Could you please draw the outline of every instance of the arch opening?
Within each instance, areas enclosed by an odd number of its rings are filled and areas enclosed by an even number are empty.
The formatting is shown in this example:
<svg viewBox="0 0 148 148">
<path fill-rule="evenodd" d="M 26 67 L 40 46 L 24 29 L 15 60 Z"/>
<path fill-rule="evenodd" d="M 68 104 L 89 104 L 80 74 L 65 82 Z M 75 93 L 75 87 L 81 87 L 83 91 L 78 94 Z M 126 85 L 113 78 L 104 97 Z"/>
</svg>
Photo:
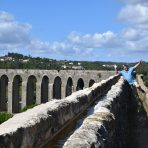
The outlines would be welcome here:
<svg viewBox="0 0 148 148">
<path fill-rule="evenodd" d="M 56 77 L 54 81 L 53 88 L 53 98 L 60 99 L 61 99 L 61 86 L 62 82 L 60 77 Z"/>
<path fill-rule="evenodd" d="M 89 82 L 89 87 L 91 87 L 95 82 L 92 78 Z"/>
<path fill-rule="evenodd" d="M 82 78 L 80 78 L 77 83 L 76 91 L 81 90 L 83 90 L 84 86 L 84 82 Z"/>
<path fill-rule="evenodd" d="M 0 81 L 0 111 L 7 111 L 8 109 L 8 83 L 9 79 L 8 79 L 7 75 L 2 75 Z"/>
<path fill-rule="evenodd" d="M 27 83 L 27 98 L 26 105 L 28 106 L 32 105 L 36 103 L 36 84 L 37 80 L 35 76 L 31 75 L 32 76 L 29 76 Z"/>
<path fill-rule="evenodd" d="M 66 88 L 66 97 L 72 94 L 73 90 L 73 82 L 71 77 L 69 77 L 67 81 Z"/>
<path fill-rule="evenodd" d="M 45 103 L 48 102 L 48 95 L 49 91 L 48 90 L 49 78 L 46 76 L 44 76 L 42 80 L 41 87 L 41 103 Z"/>
<path fill-rule="evenodd" d="M 18 75 L 16 75 L 13 80 L 12 96 L 12 111 L 13 113 L 17 113 L 21 110 L 21 106 L 20 102 L 22 99 L 22 78 Z"/>
</svg>

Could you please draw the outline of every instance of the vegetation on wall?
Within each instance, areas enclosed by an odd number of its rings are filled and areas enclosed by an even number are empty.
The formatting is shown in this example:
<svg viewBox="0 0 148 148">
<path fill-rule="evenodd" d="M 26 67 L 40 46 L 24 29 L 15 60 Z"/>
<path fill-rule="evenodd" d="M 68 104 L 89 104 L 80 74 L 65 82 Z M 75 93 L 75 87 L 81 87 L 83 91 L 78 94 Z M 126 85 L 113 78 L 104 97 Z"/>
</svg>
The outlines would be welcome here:
<svg viewBox="0 0 148 148">
<path fill-rule="evenodd" d="M 8 120 L 8 119 L 13 117 L 13 115 L 9 113 L 4 112 L 0 112 L 0 124 Z"/>
<path fill-rule="evenodd" d="M 140 66 L 137 70 L 137 71 L 139 74 L 143 74 L 143 79 L 146 86 L 148 87 L 148 63 L 143 63 L 142 66 Z"/>
</svg>

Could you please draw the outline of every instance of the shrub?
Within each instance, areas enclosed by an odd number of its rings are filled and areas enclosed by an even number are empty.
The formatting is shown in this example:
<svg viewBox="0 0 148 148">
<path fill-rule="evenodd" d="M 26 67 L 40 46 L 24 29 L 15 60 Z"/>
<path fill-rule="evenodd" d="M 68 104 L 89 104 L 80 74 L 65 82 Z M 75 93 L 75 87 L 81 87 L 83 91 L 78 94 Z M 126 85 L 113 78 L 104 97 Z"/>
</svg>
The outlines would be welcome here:
<svg viewBox="0 0 148 148">
<path fill-rule="evenodd" d="M 0 124 L 4 122 L 10 118 L 14 117 L 13 116 L 12 114 L 4 112 L 0 112 Z"/>
</svg>

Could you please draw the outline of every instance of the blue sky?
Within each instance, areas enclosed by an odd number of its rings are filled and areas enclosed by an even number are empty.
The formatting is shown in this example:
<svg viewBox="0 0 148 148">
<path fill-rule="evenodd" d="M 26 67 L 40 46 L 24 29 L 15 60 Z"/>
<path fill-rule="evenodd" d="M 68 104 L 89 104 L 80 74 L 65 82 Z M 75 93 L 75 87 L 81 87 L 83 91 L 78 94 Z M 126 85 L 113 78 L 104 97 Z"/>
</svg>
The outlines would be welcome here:
<svg viewBox="0 0 148 148">
<path fill-rule="evenodd" d="M 8 52 L 19 52 L 28 55 L 52 58 L 59 59 L 78 60 L 101 61 L 126 61 L 133 62 L 142 59 L 148 61 L 148 30 L 148 2 L 145 0 L 91 0 L 46 0 L 42 1 L 28 0 L 15 0 L 11 1 L 5 0 L 0 0 L 0 55 L 4 55 Z"/>
</svg>

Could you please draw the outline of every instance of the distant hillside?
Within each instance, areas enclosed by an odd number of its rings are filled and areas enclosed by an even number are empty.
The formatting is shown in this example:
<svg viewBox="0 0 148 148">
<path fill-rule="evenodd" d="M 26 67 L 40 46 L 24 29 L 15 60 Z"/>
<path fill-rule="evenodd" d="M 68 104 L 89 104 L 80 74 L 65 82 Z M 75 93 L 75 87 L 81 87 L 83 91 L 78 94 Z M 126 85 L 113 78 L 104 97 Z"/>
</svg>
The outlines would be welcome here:
<svg viewBox="0 0 148 148">
<path fill-rule="evenodd" d="M 54 59 L 43 58 L 37 57 L 26 56 L 22 54 L 16 53 L 8 53 L 7 55 L 3 56 L 0 57 L 0 69 L 38 69 L 57 70 L 65 70 L 69 69 L 82 70 L 114 70 L 113 65 L 116 64 L 122 69 L 122 67 L 123 63 L 111 62 L 96 61 L 92 62 L 86 61 L 72 61 L 62 60 L 58 61 Z M 144 62 L 141 67 L 140 66 L 137 70 L 137 73 L 142 73 L 144 76 L 145 83 L 148 87 L 148 62 Z M 137 63 L 127 63 L 131 66 L 135 65 Z"/>
<path fill-rule="evenodd" d="M 51 70 L 56 69 L 54 70 L 69 69 L 76 69 L 97 70 L 113 70 L 113 65 L 116 63 L 110 62 L 102 62 L 98 61 L 94 62 L 82 61 L 72 61 L 62 60 L 58 61 L 54 59 L 43 58 L 37 57 L 25 56 L 21 54 L 17 53 L 8 53 L 7 55 L 0 57 L 0 69 L 36 69 L 46 69 Z"/>
</svg>

